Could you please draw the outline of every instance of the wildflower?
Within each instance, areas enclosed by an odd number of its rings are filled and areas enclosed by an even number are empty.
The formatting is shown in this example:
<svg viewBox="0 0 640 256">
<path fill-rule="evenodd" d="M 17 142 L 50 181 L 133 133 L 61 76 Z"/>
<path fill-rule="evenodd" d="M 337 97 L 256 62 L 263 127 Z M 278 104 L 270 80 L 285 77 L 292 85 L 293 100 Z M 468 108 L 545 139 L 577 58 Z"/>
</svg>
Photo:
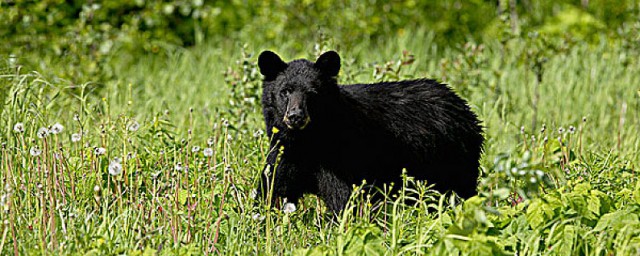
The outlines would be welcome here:
<svg viewBox="0 0 640 256">
<path fill-rule="evenodd" d="M 80 141 L 82 137 L 81 134 L 77 133 L 75 133 L 71 135 L 71 140 L 72 142 L 76 142 Z"/>
<path fill-rule="evenodd" d="M 540 177 L 540 178 L 544 176 L 544 172 L 540 170 L 536 170 L 535 172 L 538 177 Z"/>
<path fill-rule="evenodd" d="M 534 177 L 531 177 L 530 179 L 530 183 L 536 183 L 537 181 L 538 180 Z"/>
<path fill-rule="evenodd" d="M 561 134 L 564 132 L 564 128 L 560 127 L 558 130 L 558 133 Z"/>
<path fill-rule="evenodd" d="M 50 132 L 55 135 L 56 134 L 58 134 L 62 132 L 64 128 L 60 123 L 57 123 L 55 124 L 51 127 Z"/>
<path fill-rule="evenodd" d="M 524 134 L 525 132 L 525 127 L 523 126 L 521 126 L 520 131 L 521 134 Z"/>
<path fill-rule="evenodd" d="M 121 163 L 120 164 L 120 159 L 116 157 L 113 161 L 111 161 L 108 167 L 109 174 L 113 176 L 116 176 L 121 174 L 123 169 Z"/>
<path fill-rule="evenodd" d="M 222 123 L 223 127 L 228 127 L 229 125 L 229 121 L 227 119 L 223 119 L 223 122 Z"/>
<path fill-rule="evenodd" d="M 569 133 L 573 134 L 575 131 L 575 127 L 574 126 L 570 126 L 569 129 Z"/>
<path fill-rule="evenodd" d="M 211 147 L 214 143 L 215 141 L 213 137 L 211 139 L 210 137 L 207 141 L 207 145 Z"/>
<path fill-rule="evenodd" d="M 203 155 L 206 157 L 211 157 L 213 154 L 213 149 L 211 148 L 205 148 L 203 151 Z"/>
<path fill-rule="evenodd" d="M 102 147 L 97 147 L 95 148 L 94 149 L 94 154 L 98 156 L 106 154 L 106 149 Z"/>
<path fill-rule="evenodd" d="M 522 170 L 521 170 L 517 173 L 521 176 L 524 176 L 526 173 L 526 171 Z"/>
<path fill-rule="evenodd" d="M 95 185 L 93 191 L 94 189 L 95 194 L 96 193 L 100 192 L 100 187 L 97 185 Z"/>
<path fill-rule="evenodd" d="M 253 135 L 255 137 L 253 138 L 258 138 L 262 136 L 264 132 L 260 129 L 259 129 L 255 131 Z"/>
<path fill-rule="evenodd" d="M 295 204 L 288 202 L 287 204 L 286 202 L 283 208 L 283 212 L 288 214 L 293 212 L 296 211 L 296 207 Z"/>
<path fill-rule="evenodd" d="M 43 127 L 42 127 L 38 130 L 37 135 L 38 137 L 42 139 L 47 137 L 49 135 L 49 131 L 47 128 Z"/>
<path fill-rule="evenodd" d="M 129 152 L 127 155 L 127 159 L 129 160 L 134 159 L 137 155 L 137 153 L 135 152 Z"/>
<path fill-rule="evenodd" d="M 587 119 L 587 118 L 585 115 L 582 119 L 583 123 L 586 123 Z"/>
<path fill-rule="evenodd" d="M 14 125 L 14 131 L 17 133 L 23 133 L 24 131 L 24 124 L 20 122 Z"/>
<path fill-rule="evenodd" d="M 127 129 L 132 132 L 134 132 L 138 130 L 140 128 L 140 124 L 135 120 L 133 120 L 129 125 Z"/>
<path fill-rule="evenodd" d="M 74 122 L 75 121 L 79 121 L 80 119 L 79 114 L 77 113 L 75 113 L 73 117 Z"/>
<path fill-rule="evenodd" d="M 30 154 L 35 157 L 39 156 L 42 152 L 41 148 L 40 150 L 36 145 L 36 147 L 32 147 L 30 150 Z"/>
<path fill-rule="evenodd" d="M 181 162 L 179 162 L 174 166 L 174 170 L 179 171 L 181 171 L 183 168 Z"/>
<path fill-rule="evenodd" d="M 200 151 L 200 147 L 198 146 L 193 146 L 191 151 L 194 153 L 196 153 Z"/>
<path fill-rule="evenodd" d="M 255 221 L 261 221 L 265 219 L 265 216 L 260 215 L 262 214 L 256 213 L 252 216 L 252 219 Z"/>
</svg>

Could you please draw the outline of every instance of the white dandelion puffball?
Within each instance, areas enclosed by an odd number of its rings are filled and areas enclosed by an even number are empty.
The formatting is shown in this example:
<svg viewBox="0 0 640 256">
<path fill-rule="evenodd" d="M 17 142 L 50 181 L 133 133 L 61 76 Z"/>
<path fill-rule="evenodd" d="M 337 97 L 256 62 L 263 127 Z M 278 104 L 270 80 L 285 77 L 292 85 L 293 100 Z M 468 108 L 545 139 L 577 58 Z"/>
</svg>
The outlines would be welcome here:
<svg viewBox="0 0 640 256">
<path fill-rule="evenodd" d="M 51 127 L 50 132 L 55 135 L 56 134 L 58 134 L 62 132 L 64 128 L 65 127 L 60 124 L 60 123 L 56 123 Z"/>
<path fill-rule="evenodd" d="M 80 141 L 82 137 L 81 134 L 77 133 L 75 133 L 71 135 L 71 140 L 72 142 L 76 142 Z"/>
<path fill-rule="evenodd" d="M 211 148 L 205 148 L 203 151 L 203 155 L 206 157 L 211 157 L 213 154 L 213 149 Z"/>
<path fill-rule="evenodd" d="M 295 204 L 289 202 L 285 204 L 283 210 L 284 213 L 291 213 L 295 211 L 296 211 L 296 207 Z"/>
<path fill-rule="evenodd" d="M 42 139 L 47 137 L 49 135 L 49 131 L 47 128 L 43 127 L 42 127 L 38 130 L 37 135 L 38 137 Z"/>
<path fill-rule="evenodd" d="M 132 132 L 133 132 L 137 131 L 140 127 L 140 124 L 136 121 L 134 119 L 128 127 L 128 130 Z"/>
<path fill-rule="evenodd" d="M 42 152 L 42 150 L 37 147 L 32 147 L 30 150 L 30 154 L 35 157 L 40 155 Z"/>
<path fill-rule="evenodd" d="M 114 158 L 114 160 L 109 163 L 108 170 L 110 175 L 115 176 L 119 175 L 122 173 L 122 169 L 123 169 L 119 158 Z"/>
<path fill-rule="evenodd" d="M 20 122 L 14 125 L 14 131 L 17 133 L 23 133 L 24 131 L 24 124 Z"/>
<path fill-rule="evenodd" d="M 194 146 L 193 145 L 192 150 L 193 153 L 197 153 L 200 149 L 200 147 L 198 146 Z"/>
<path fill-rule="evenodd" d="M 102 155 L 106 154 L 106 149 L 102 147 L 96 147 L 94 150 L 94 154 L 99 156 Z"/>
</svg>

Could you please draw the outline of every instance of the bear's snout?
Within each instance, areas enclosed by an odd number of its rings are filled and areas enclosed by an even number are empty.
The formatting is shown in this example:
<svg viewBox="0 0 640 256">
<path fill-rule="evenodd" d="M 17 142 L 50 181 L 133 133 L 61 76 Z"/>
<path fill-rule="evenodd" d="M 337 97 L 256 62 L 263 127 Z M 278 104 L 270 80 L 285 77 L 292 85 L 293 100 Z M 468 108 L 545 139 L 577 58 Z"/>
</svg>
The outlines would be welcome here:
<svg viewBox="0 0 640 256">
<path fill-rule="evenodd" d="M 291 108 L 293 109 L 289 109 L 285 115 L 284 119 L 284 123 L 286 124 L 288 128 L 301 130 L 305 128 L 310 121 L 310 119 L 303 109 L 299 108 Z"/>
</svg>

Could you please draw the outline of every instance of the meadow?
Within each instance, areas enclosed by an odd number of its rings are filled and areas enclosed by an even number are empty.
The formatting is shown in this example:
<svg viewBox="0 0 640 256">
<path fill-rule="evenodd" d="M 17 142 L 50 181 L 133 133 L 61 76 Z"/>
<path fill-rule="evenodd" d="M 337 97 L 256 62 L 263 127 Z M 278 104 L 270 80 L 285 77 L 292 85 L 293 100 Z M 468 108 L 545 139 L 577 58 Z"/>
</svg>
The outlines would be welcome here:
<svg viewBox="0 0 640 256">
<path fill-rule="evenodd" d="M 640 254 L 640 80 L 639 35 L 637 26 L 614 39 L 599 34 L 590 42 L 535 33 L 505 34 L 496 40 L 468 41 L 448 46 L 441 44 L 433 31 L 419 27 L 403 30 L 378 40 L 363 40 L 350 43 L 324 36 L 294 42 L 280 38 L 265 42 L 248 36 L 208 41 L 189 47 L 167 47 L 158 52 L 133 55 L 124 47 L 110 52 L 108 64 L 101 68 L 110 76 L 94 76 L 83 72 L 82 81 L 56 74 L 85 71 L 49 55 L 27 54 L 3 54 L 0 63 L 0 144 L 1 211 L 0 246 L 1 255 L 106 255 L 173 255 L 177 254 L 296 255 L 636 255 Z M 429 189 L 429 183 L 405 177 L 400 189 L 382 202 L 371 202 L 357 183 L 346 210 L 334 217 L 317 197 L 309 194 L 293 208 L 276 208 L 255 197 L 255 192 L 268 148 L 260 106 L 261 76 L 257 69 L 257 54 L 266 49 L 275 51 L 285 59 L 305 58 L 314 59 L 325 50 L 337 50 L 343 58 L 340 84 L 388 81 L 427 77 L 444 82 L 465 98 L 483 122 L 486 139 L 477 196 L 464 200 Z"/>
</svg>

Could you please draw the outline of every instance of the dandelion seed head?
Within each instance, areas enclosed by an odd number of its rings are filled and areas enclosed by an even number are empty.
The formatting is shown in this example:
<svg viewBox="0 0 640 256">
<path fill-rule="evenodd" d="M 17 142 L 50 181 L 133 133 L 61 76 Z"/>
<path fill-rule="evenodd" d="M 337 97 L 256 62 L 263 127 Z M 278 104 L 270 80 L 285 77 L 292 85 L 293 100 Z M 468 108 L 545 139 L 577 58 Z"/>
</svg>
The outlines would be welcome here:
<svg viewBox="0 0 640 256">
<path fill-rule="evenodd" d="M 51 127 L 50 132 L 55 135 L 55 134 L 59 134 L 60 133 L 64 130 L 64 125 L 63 127 L 60 123 L 56 123 Z"/>
<path fill-rule="evenodd" d="M 94 154 L 98 156 L 106 154 L 106 149 L 102 147 L 97 147 L 95 148 L 94 149 Z"/>
<path fill-rule="evenodd" d="M 42 152 L 41 148 L 40 150 L 37 146 L 30 148 L 30 154 L 35 157 L 39 156 Z"/>
<path fill-rule="evenodd" d="M 174 166 L 174 170 L 179 171 L 181 171 L 183 168 L 182 164 L 183 163 L 179 162 Z"/>
<path fill-rule="evenodd" d="M 121 174 L 123 169 L 122 166 L 121 161 L 119 158 L 115 157 L 110 163 L 108 167 L 109 174 L 113 176 L 117 176 Z"/>
<path fill-rule="evenodd" d="M 73 117 L 73 120 L 76 121 L 80 121 L 80 118 L 78 113 L 75 113 Z"/>
<path fill-rule="evenodd" d="M 573 134 L 575 131 L 575 127 L 574 126 L 570 126 L 569 129 L 569 133 Z"/>
<path fill-rule="evenodd" d="M 42 139 L 46 138 L 49 134 L 49 130 L 47 128 L 43 127 L 42 127 L 38 130 L 37 134 L 38 138 Z"/>
<path fill-rule="evenodd" d="M 193 153 L 196 153 L 200 151 L 200 147 L 198 146 L 193 146 L 191 150 Z"/>
<path fill-rule="evenodd" d="M 140 127 L 140 124 L 135 120 L 133 120 L 129 125 L 127 128 L 129 131 L 133 132 L 137 131 Z"/>
<path fill-rule="evenodd" d="M 137 153 L 135 152 L 131 152 L 127 153 L 127 159 L 129 160 L 134 159 L 137 155 Z"/>
<path fill-rule="evenodd" d="M 24 131 L 24 124 L 20 122 L 14 125 L 14 131 L 17 133 L 23 133 Z"/>
<path fill-rule="evenodd" d="M 214 143 L 215 141 L 213 137 L 209 138 L 207 141 L 207 145 L 211 147 Z"/>
<path fill-rule="evenodd" d="M 544 172 L 540 170 L 536 170 L 535 172 L 538 177 L 540 177 L 540 178 L 544 176 Z"/>
<path fill-rule="evenodd" d="M 286 203 L 285 203 L 283 208 L 283 212 L 288 214 L 293 212 L 296 211 L 296 207 L 295 204 L 288 202 Z"/>
<path fill-rule="evenodd" d="M 521 134 L 524 134 L 525 132 L 525 127 L 523 126 L 521 126 L 520 131 Z"/>
<path fill-rule="evenodd" d="M 255 213 L 252 217 L 253 220 L 256 221 L 261 221 L 265 219 L 265 216 L 260 215 L 259 213 Z"/>
<path fill-rule="evenodd" d="M 526 173 L 526 171 L 522 170 L 521 170 L 517 173 L 521 176 L 524 176 Z"/>
<path fill-rule="evenodd" d="M 260 129 L 259 129 L 255 131 L 253 135 L 255 137 L 253 138 L 258 138 L 262 136 L 265 133 Z"/>
<path fill-rule="evenodd" d="M 203 151 L 203 155 L 206 157 L 211 157 L 213 154 L 213 149 L 211 148 L 205 148 Z"/>
<path fill-rule="evenodd" d="M 538 180 L 534 177 L 531 177 L 530 179 L 530 183 L 535 184 L 537 181 Z"/>
<path fill-rule="evenodd" d="M 82 137 L 81 134 L 77 133 L 75 133 L 71 135 L 71 140 L 72 142 L 76 142 L 80 141 Z"/>
<path fill-rule="evenodd" d="M 229 121 L 227 119 L 223 119 L 222 123 L 223 127 L 228 127 L 229 125 Z"/>
<path fill-rule="evenodd" d="M 561 127 L 558 129 L 558 133 L 561 134 L 565 132 L 563 131 L 565 131 L 563 127 Z"/>
<path fill-rule="evenodd" d="M 100 191 L 100 187 L 97 185 L 95 185 L 93 189 L 95 193 L 101 192 Z"/>
</svg>

